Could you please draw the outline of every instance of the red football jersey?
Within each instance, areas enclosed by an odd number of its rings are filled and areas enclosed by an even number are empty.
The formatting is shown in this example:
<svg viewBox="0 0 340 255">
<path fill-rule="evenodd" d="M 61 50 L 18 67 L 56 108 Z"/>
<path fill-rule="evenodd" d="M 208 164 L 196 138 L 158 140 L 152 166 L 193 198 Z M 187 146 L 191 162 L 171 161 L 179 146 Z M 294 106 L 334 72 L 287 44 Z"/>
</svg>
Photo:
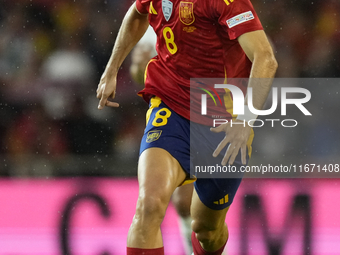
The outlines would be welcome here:
<svg viewBox="0 0 340 255">
<path fill-rule="evenodd" d="M 151 60 L 146 68 L 145 89 L 138 93 L 148 102 L 153 95 L 160 97 L 171 109 L 190 120 L 190 99 L 196 101 L 197 105 L 201 104 L 198 97 L 190 98 L 190 78 L 222 78 L 222 83 L 225 78 L 249 78 L 251 63 L 238 43 L 237 37 L 247 32 L 261 30 L 262 26 L 249 0 L 188 0 L 184 1 L 176 0 L 136 0 L 137 10 L 141 13 L 149 13 L 149 22 L 157 35 L 157 41 L 156 48 L 158 55 Z M 191 112 L 191 120 L 205 124 L 198 108 L 197 111 Z M 231 114 L 224 108 L 223 112 L 216 112 L 211 115 L 224 116 L 231 119 Z M 247 84 L 237 85 L 245 92 Z M 227 95 L 224 100 L 233 99 Z"/>
</svg>

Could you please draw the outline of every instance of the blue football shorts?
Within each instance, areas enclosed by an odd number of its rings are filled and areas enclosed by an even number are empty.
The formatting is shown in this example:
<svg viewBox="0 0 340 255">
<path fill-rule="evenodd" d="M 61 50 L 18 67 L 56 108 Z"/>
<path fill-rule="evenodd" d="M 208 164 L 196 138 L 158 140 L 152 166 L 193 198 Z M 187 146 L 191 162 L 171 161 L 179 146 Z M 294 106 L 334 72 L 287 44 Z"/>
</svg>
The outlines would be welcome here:
<svg viewBox="0 0 340 255">
<path fill-rule="evenodd" d="M 190 169 L 197 165 L 201 166 L 208 162 L 213 165 L 221 165 L 222 160 L 228 146 L 226 146 L 216 158 L 212 157 L 213 152 L 225 136 L 225 132 L 217 133 L 210 132 L 210 127 L 192 122 L 173 111 L 168 107 L 157 97 L 152 97 L 150 103 L 150 107 L 146 115 L 147 123 L 141 143 L 140 150 L 140 154 L 146 149 L 155 147 L 164 149 L 170 153 L 179 163 L 187 175 L 188 184 L 197 178 L 190 175 Z M 194 184 L 195 189 L 201 201 L 208 207 L 214 210 L 220 210 L 230 206 L 242 179 L 243 174 L 239 174 L 239 178 L 198 178 Z M 238 169 L 242 166 L 240 152 L 233 165 Z M 249 157 L 247 152 L 247 163 Z"/>
</svg>

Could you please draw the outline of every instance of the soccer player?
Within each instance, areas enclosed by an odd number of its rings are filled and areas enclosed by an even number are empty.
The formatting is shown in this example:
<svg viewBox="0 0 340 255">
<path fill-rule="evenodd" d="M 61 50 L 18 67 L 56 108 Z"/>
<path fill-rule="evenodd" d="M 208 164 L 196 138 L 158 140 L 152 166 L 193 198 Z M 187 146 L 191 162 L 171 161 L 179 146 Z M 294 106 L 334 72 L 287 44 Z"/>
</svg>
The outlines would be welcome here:
<svg viewBox="0 0 340 255">
<path fill-rule="evenodd" d="M 118 103 L 112 101 L 116 92 L 116 77 L 119 68 L 125 58 L 147 29 L 149 21 L 157 35 L 157 56 L 150 61 L 147 67 L 145 87 L 139 94 L 151 105 L 147 115 L 147 125 L 142 139 L 138 167 L 139 194 L 136 211 L 127 238 L 127 255 L 139 254 L 150 255 L 164 254 L 164 250 L 160 228 L 168 204 L 175 189 L 190 178 L 190 165 L 207 161 L 211 162 L 211 153 L 214 157 L 214 163 L 230 164 L 239 167 L 247 162 L 247 152 L 250 153 L 253 134 L 250 125 L 232 125 L 228 122 L 210 130 L 206 120 L 198 113 L 190 114 L 190 78 L 198 77 L 213 78 L 250 78 L 247 84 L 242 83 L 237 86 L 245 93 L 248 87 L 253 89 L 253 104 L 256 109 L 261 109 L 269 92 L 277 67 L 275 57 L 259 20 L 249 0 L 195 0 L 191 1 L 169 0 L 137 0 L 128 11 L 123 21 L 110 59 L 98 85 L 99 110 L 106 106 L 119 107 Z M 221 254 L 228 239 L 228 230 L 225 222 L 225 218 L 242 178 L 197 178 L 191 204 L 192 230 L 192 244 L 195 255 L 210 254 Z M 216 116 L 226 114 L 231 121 L 232 111 L 228 108 L 226 112 L 216 112 Z M 233 119 L 237 124 L 250 116 L 237 117 Z M 232 101 L 230 94 L 225 96 L 225 101 Z"/>
</svg>

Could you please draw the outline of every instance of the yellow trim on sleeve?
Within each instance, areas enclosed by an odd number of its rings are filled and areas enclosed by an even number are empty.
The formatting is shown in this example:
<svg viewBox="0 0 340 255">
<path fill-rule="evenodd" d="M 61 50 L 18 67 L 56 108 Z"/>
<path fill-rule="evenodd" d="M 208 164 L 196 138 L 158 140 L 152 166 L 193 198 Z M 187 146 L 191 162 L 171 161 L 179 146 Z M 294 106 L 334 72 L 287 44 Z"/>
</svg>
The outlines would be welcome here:
<svg viewBox="0 0 340 255">
<path fill-rule="evenodd" d="M 226 4 L 227 5 L 231 4 L 227 1 L 229 0 L 224 0 L 224 1 Z"/>
<path fill-rule="evenodd" d="M 149 11 L 150 14 L 154 14 L 157 15 L 158 14 L 156 10 L 154 8 L 152 2 L 150 2 Z"/>
</svg>

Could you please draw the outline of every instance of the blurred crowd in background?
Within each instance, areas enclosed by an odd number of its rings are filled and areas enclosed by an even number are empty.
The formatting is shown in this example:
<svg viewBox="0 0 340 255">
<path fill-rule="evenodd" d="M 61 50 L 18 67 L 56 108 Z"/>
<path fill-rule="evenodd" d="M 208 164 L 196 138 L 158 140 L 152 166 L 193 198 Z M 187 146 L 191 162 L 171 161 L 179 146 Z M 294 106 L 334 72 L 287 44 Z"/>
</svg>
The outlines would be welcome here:
<svg viewBox="0 0 340 255">
<path fill-rule="evenodd" d="M 144 129 L 147 104 L 135 94 L 143 87 L 132 82 L 129 72 L 130 58 L 126 60 L 121 68 L 118 79 L 117 100 L 122 106 L 117 109 L 97 110 L 98 101 L 95 95 L 98 82 L 108 60 L 123 17 L 133 1 L 115 0 L 0 0 L 0 172 L 0 176 L 16 176 L 21 177 L 32 176 L 101 175 L 109 176 L 122 175 L 135 175 L 140 139 Z M 340 2 L 336 0 L 251 0 L 273 45 L 279 65 L 277 77 L 287 78 L 325 77 L 332 78 L 340 77 Z M 336 112 L 340 101 L 320 97 L 323 107 L 312 107 L 316 111 L 327 111 L 327 114 L 319 114 L 306 124 L 295 130 L 287 128 L 279 132 L 273 129 L 258 141 L 256 152 L 261 152 L 268 157 L 292 157 L 321 155 L 332 156 L 339 152 L 338 146 L 339 142 L 334 135 L 340 124 L 337 120 L 329 119 L 329 111 Z M 328 123 L 327 128 L 315 125 L 318 123 Z M 329 91 L 337 93 L 336 83 Z"/>
</svg>

